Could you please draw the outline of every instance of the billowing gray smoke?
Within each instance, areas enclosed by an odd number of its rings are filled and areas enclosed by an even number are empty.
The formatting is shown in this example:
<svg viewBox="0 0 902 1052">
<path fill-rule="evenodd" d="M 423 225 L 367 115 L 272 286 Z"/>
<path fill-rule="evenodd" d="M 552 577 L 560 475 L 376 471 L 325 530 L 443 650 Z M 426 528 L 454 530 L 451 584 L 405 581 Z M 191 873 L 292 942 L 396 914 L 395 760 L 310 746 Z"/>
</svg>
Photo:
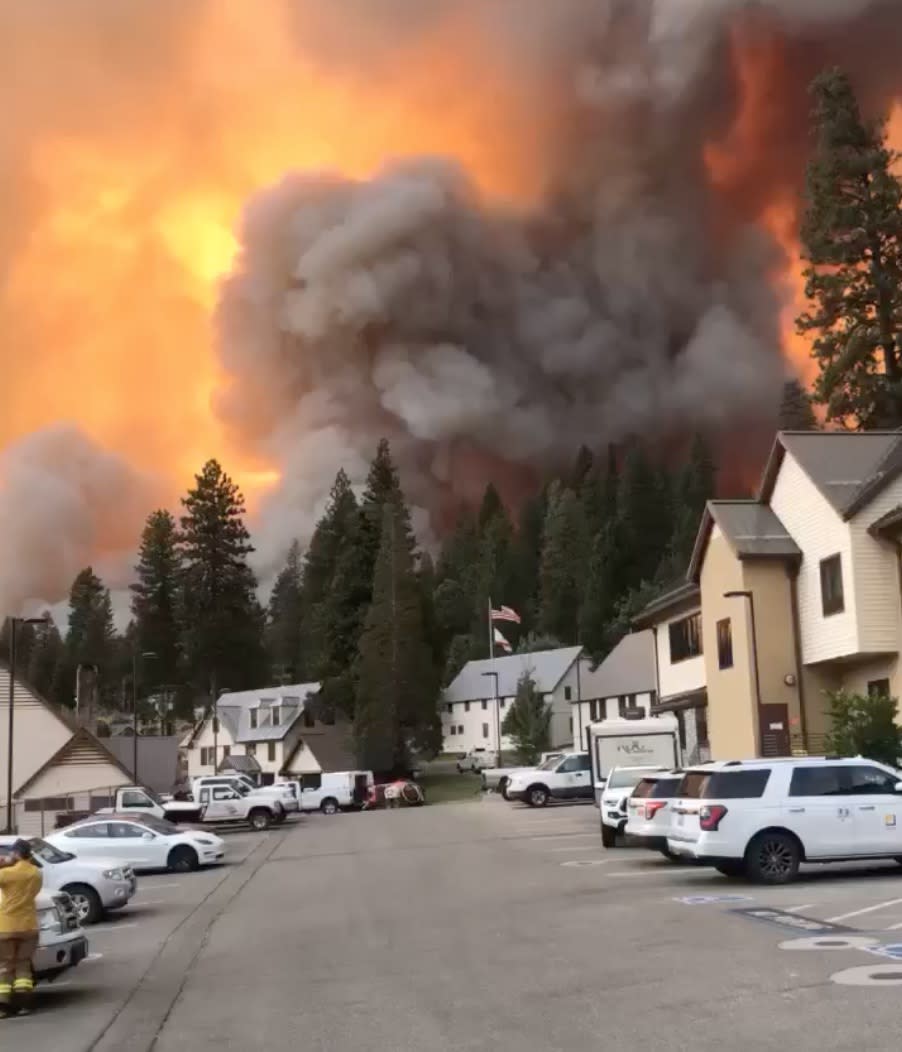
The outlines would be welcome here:
<svg viewBox="0 0 902 1052">
<path fill-rule="evenodd" d="M 391 437 L 411 499 L 427 509 L 483 483 L 480 456 L 543 469 L 570 456 L 581 441 L 594 446 L 633 433 L 661 434 L 772 415 L 785 368 L 779 353 L 773 273 L 779 253 L 755 224 L 754 196 L 800 184 L 807 142 L 805 81 L 822 63 L 838 60 L 869 73 L 862 84 L 870 100 L 887 103 L 887 75 L 902 87 L 896 64 L 871 63 L 888 25 L 902 31 L 902 6 L 859 0 L 666 0 L 455 1 L 456 13 L 477 22 L 498 47 L 499 62 L 518 63 L 536 106 L 536 127 L 552 128 L 546 194 L 528 213 L 513 214 L 482 202 L 467 177 L 451 160 L 401 159 L 367 182 L 292 173 L 250 202 L 243 220 L 241 264 L 225 285 L 218 317 L 222 357 L 235 382 L 220 408 L 232 424 L 285 466 L 285 482 L 262 518 L 263 551 L 276 554 L 315 517 L 325 486 L 341 465 L 359 479 L 380 435 Z M 749 200 L 728 202 L 703 165 L 705 146 L 722 138 L 736 120 L 736 39 L 731 33 L 778 41 L 788 57 L 783 80 L 772 83 L 775 104 L 784 110 L 770 131 L 796 133 L 791 152 L 783 138 L 753 144 L 760 152 L 741 159 Z M 366 76 L 390 66 L 394 46 L 448 14 L 451 5 L 397 3 L 299 6 L 303 35 L 327 64 L 343 63 Z"/>
<path fill-rule="evenodd" d="M 778 345 L 780 251 L 759 222 L 766 202 L 799 194 L 808 146 L 806 84 L 821 66 L 837 63 L 851 69 L 866 107 L 874 112 L 902 93 L 900 0 L 285 0 L 226 5 L 219 0 L 81 0 L 33 0 L 0 8 L 0 85 L 17 101 L 0 128 L 5 193 L 0 194 L 0 275 L 52 230 L 73 226 L 97 233 L 89 248 L 124 259 L 88 304 L 74 299 L 68 282 L 81 260 L 50 251 L 40 280 L 0 283 L 0 313 L 8 359 L 8 403 L 12 408 L 66 382 L 70 345 L 78 345 L 77 367 L 95 387 L 117 372 L 107 355 L 120 352 L 133 386 L 119 408 L 120 381 L 99 404 L 123 437 L 139 432 L 164 466 L 191 439 L 194 390 L 178 401 L 182 416 L 139 388 L 179 391 L 179 356 L 201 355 L 205 331 L 199 303 L 186 298 L 165 235 L 218 187 L 258 185 L 230 137 L 232 119 L 253 128 L 249 105 L 279 107 L 278 84 L 298 85 L 316 65 L 362 105 L 355 137 L 378 140 L 383 124 L 366 125 L 368 93 L 396 101 L 415 90 L 418 105 L 468 158 L 481 154 L 478 134 L 499 139 L 487 152 L 523 172 L 528 194 L 482 196 L 482 174 L 457 158 L 391 156 L 386 142 L 384 170 L 366 182 L 298 171 L 249 200 L 241 227 L 241 259 L 223 289 L 217 316 L 218 352 L 233 382 L 216 403 L 238 450 L 279 466 L 283 482 L 254 523 L 262 576 L 272 574 L 292 537 L 307 535 L 339 466 L 361 482 L 379 436 L 390 437 L 424 536 L 459 497 L 476 498 L 489 477 L 507 485 L 569 458 L 581 441 L 596 446 L 638 432 L 665 437 L 699 427 L 735 429 L 771 415 L 784 368 Z M 0 475 L 0 612 L 16 610 L 27 597 L 60 600 L 79 568 L 91 560 L 121 587 L 142 519 L 162 498 L 156 485 L 72 430 L 50 430 L 7 449 Z M 757 86 L 756 120 L 745 121 L 742 59 L 766 66 Z M 67 172 L 75 190 L 57 215 L 46 177 Z M 278 51 L 272 98 L 254 94 L 269 51 Z M 712 144 L 730 161 L 728 177 L 714 180 L 705 154 Z M 22 299 L 48 305 L 35 328 Z M 138 343 L 121 339 L 133 303 Z M 160 218 L 136 230 L 128 237 L 131 214 Z M 460 107 L 486 119 L 454 123 Z M 248 33 L 251 9 L 266 32 Z M 154 317 L 180 320 L 156 333 Z M 6 434 L 20 433 L 13 411 Z"/>
</svg>

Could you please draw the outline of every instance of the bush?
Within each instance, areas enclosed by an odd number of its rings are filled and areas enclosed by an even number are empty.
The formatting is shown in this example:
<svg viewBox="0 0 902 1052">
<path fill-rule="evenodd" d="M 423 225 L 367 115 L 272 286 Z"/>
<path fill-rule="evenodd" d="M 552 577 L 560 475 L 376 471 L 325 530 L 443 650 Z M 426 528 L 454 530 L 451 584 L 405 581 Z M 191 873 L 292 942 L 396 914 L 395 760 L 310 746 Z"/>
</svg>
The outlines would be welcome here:
<svg viewBox="0 0 902 1052">
<path fill-rule="evenodd" d="M 870 696 L 842 691 L 828 692 L 828 707 L 827 712 L 833 727 L 826 737 L 827 750 L 842 756 L 854 756 L 859 755 L 897 767 L 902 748 L 902 729 L 897 725 L 898 700 L 884 695 Z"/>
</svg>

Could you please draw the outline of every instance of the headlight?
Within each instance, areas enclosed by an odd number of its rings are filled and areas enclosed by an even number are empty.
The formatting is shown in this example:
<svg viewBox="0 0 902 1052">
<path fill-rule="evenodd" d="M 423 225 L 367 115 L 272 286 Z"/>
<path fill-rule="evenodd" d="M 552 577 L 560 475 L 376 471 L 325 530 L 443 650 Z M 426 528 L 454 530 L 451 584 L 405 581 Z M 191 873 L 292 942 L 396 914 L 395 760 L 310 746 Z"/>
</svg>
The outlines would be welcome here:
<svg viewBox="0 0 902 1052">
<path fill-rule="evenodd" d="M 122 868 L 115 868 L 109 870 L 103 871 L 102 876 L 106 879 L 114 881 L 120 881 L 126 879 L 126 874 Z"/>
<path fill-rule="evenodd" d="M 45 931 L 57 933 L 62 933 L 62 924 L 58 910 L 55 907 L 51 908 L 43 909 L 38 912 L 39 926 L 40 931 Z"/>
</svg>

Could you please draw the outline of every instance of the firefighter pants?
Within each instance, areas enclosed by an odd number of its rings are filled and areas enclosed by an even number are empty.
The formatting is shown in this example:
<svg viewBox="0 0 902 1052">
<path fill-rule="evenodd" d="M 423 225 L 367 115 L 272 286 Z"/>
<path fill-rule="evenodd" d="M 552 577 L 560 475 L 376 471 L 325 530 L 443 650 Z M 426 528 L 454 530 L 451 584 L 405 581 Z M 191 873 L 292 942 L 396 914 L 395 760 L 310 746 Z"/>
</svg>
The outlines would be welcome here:
<svg viewBox="0 0 902 1052">
<path fill-rule="evenodd" d="M 38 945 L 39 935 L 36 931 L 23 933 L 0 934 L 0 1011 L 10 1008 L 14 998 L 19 1006 L 29 1000 L 34 988 L 31 961 Z"/>
</svg>

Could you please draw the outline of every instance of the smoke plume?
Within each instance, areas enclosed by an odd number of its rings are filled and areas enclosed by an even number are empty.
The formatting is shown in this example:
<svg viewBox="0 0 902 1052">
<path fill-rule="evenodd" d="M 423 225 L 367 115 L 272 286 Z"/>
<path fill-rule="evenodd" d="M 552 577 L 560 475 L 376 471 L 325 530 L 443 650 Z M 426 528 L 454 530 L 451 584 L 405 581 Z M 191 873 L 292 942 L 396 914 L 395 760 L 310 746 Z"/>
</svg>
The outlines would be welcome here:
<svg viewBox="0 0 902 1052">
<path fill-rule="evenodd" d="M 360 483 L 379 436 L 389 436 L 425 536 L 460 499 L 472 499 L 491 476 L 515 498 L 531 477 L 571 456 L 577 445 L 770 420 L 789 357 L 800 354 L 787 335 L 797 290 L 796 213 L 809 144 L 807 82 L 825 64 L 848 67 L 869 113 L 888 109 L 902 94 L 897 48 L 902 22 L 899 0 L 343 0 L 260 0 L 255 4 L 202 1 L 34 0 L 0 10 L 0 86 L 16 103 L 0 129 L 4 192 L 0 197 L 0 312 L 7 368 L 0 517 L 7 524 L 0 607 L 10 611 L 27 598 L 59 599 L 79 566 L 108 556 L 116 566 L 155 502 L 174 500 L 206 457 L 217 454 L 252 496 L 261 574 L 270 575 L 293 536 L 307 536 L 338 467 Z M 71 418 L 92 438 L 39 430 Z M 280 480 L 264 497 L 258 484 L 271 472 Z"/>
</svg>

